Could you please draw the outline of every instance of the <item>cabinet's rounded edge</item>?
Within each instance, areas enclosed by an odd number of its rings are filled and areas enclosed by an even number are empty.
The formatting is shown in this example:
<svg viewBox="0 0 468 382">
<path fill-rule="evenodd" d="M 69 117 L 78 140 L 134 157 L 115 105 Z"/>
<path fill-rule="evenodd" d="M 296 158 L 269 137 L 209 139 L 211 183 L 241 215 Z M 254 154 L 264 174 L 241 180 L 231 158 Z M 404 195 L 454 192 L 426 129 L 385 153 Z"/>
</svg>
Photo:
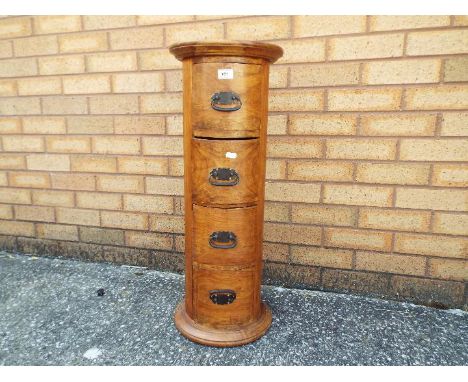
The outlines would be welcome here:
<svg viewBox="0 0 468 382">
<path fill-rule="evenodd" d="M 202 56 L 242 56 L 260 58 L 267 60 L 272 63 L 279 59 L 283 54 L 283 50 L 280 46 L 268 43 L 249 41 L 196 41 L 194 42 L 187 42 L 174 44 L 169 47 L 170 52 L 179 60 L 181 61 L 187 58 Z"/>
</svg>

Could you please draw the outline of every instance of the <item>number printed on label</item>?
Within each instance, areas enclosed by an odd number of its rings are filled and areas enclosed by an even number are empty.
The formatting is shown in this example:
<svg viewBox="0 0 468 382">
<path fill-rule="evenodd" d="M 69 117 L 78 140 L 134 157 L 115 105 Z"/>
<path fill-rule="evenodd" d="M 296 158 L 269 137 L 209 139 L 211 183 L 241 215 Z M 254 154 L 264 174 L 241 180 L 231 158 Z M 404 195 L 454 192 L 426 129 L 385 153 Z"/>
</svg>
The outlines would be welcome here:
<svg viewBox="0 0 468 382">
<path fill-rule="evenodd" d="M 218 69 L 218 79 L 233 79 L 233 69 L 227 68 L 225 69 Z"/>
</svg>

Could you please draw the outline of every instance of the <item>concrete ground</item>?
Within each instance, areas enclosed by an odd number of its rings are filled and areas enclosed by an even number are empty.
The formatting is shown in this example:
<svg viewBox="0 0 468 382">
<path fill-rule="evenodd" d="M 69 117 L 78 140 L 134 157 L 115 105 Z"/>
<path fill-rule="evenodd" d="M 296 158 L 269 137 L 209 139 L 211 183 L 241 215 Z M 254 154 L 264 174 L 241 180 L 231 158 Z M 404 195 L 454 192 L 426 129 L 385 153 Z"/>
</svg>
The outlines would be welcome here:
<svg viewBox="0 0 468 382">
<path fill-rule="evenodd" d="M 273 325 L 266 335 L 254 343 L 242 347 L 221 349 L 206 347 L 192 343 L 181 336 L 174 327 L 172 319 L 173 311 L 183 294 L 183 276 L 133 267 L 81 262 L 56 258 L 44 258 L 0 252 L 0 365 L 468 365 L 468 313 L 458 310 L 441 310 L 415 305 L 348 295 L 263 286 L 263 297 L 272 308 Z"/>
</svg>

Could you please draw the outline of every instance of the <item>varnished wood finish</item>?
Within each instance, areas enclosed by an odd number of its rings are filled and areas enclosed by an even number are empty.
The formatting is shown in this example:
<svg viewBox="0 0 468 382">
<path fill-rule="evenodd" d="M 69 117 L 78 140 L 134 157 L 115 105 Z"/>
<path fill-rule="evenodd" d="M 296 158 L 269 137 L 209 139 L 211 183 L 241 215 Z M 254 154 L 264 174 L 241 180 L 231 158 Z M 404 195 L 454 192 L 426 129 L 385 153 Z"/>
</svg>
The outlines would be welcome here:
<svg viewBox="0 0 468 382">
<path fill-rule="evenodd" d="M 233 42 L 204 42 L 178 44 L 171 47 L 170 51 L 184 63 L 184 128 L 185 216 L 186 296 L 175 312 L 176 327 L 187 338 L 200 343 L 213 346 L 237 346 L 254 341 L 267 331 L 271 323 L 271 312 L 261 300 L 260 292 L 262 265 L 264 194 L 269 65 L 282 55 L 282 49 L 269 43 Z M 242 106 L 239 110 L 227 112 L 212 110 L 211 97 L 214 92 L 231 91 L 241 95 Z M 210 171 L 215 168 L 235 169 L 239 176 L 238 184 L 231 186 L 216 186 L 209 183 Z M 237 245 L 233 248 L 213 248 L 209 241 L 211 233 L 221 231 L 234 232 Z M 228 304 L 216 304 L 210 298 L 210 291 L 222 289 L 234 290 L 237 298 Z M 218 80 L 217 71 L 225 68 L 233 69 L 234 77 L 229 80 Z"/>
<path fill-rule="evenodd" d="M 263 178 L 259 177 L 258 169 L 257 165 L 259 161 L 259 139 L 239 140 L 216 140 L 198 139 L 194 138 L 192 142 L 192 184 L 193 202 L 197 204 L 214 206 L 251 204 L 258 201 L 258 184 Z M 239 174 L 239 180 L 238 184 L 231 186 L 219 186 L 213 185 L 208 181 L 211 170 L 218 168 L 228 168 L 233 169 Z"/>
</svg>

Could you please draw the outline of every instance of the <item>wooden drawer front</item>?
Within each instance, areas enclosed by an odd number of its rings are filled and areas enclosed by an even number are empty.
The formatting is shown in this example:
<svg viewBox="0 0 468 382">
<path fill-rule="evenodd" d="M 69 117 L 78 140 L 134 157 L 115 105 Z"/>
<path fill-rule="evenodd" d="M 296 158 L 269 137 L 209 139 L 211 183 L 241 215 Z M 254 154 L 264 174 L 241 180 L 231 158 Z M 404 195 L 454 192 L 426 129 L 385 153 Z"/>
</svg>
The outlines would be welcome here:
<svg viewBox="0 0 468 382">
<path fill-rule="evenodd" d="M 257 207 L 236 208 L 230 209 L 203 207 L 194 205 L 193 210 L 194 215 L 193 242 L 194 250 L 193 254 L 195 262 L 210 264 L 227 265 L 252 263 L 258 260 L 259 252 L 257 246 Z"/>
<path fill-rule="evenodd" d="M 196 321 L 202 324 L 213 326 L 239 325 L 246 324 L 258 317 L 260 306 L 260 290 L 259 279 L 256 274 L 257 268 L 253 267 L 247 268 L 231 269 L 208 267 L 202 266 L 198 264 L 194 264 L 193 276 L 194 290 L 194 305 Z M 222 290 L 234 291 L 236 296 L 233 302 L 226 304 L 222 304 L 214 303 L 210 297 L 210 292 Z"/>
<path fill-rule="evenodd" d="M 262 108 L 262 66 L 254 64 L 224 63 L 200 63 L 193 65 L 192 106 L 192 115 L 193 135 L 203 137 L 233 138 L 238 137 L 258 137 L 261 122 Z M 212 95 L 221 92 L 233 92 L 239 96 L 241 102 L 240 109 L 233 111 L 219 111 L 214 109 L 212 105 Z M 233 79 L 218 79 L 218 69 L 232 69 Z M 235 102 L 232 107 L 239 106 L 239 102 Z"/>
<path fill-rule="evenodd" d="M 215 140 L 193 139 L 192 156 L 193 200 L 195 204 L 210 205 L 232 205 L 254 203 L 258 201 L 258 183 L 260 179 L 258 172 L 259 165 L 258 160 L 259 143 L 258 139 L 238 140 Z M 229 181 L 224 182 L 221 175 L 212 176 L 214 169 L 233 169 L 237 175 L 232 176 Z"/>
</svg>

